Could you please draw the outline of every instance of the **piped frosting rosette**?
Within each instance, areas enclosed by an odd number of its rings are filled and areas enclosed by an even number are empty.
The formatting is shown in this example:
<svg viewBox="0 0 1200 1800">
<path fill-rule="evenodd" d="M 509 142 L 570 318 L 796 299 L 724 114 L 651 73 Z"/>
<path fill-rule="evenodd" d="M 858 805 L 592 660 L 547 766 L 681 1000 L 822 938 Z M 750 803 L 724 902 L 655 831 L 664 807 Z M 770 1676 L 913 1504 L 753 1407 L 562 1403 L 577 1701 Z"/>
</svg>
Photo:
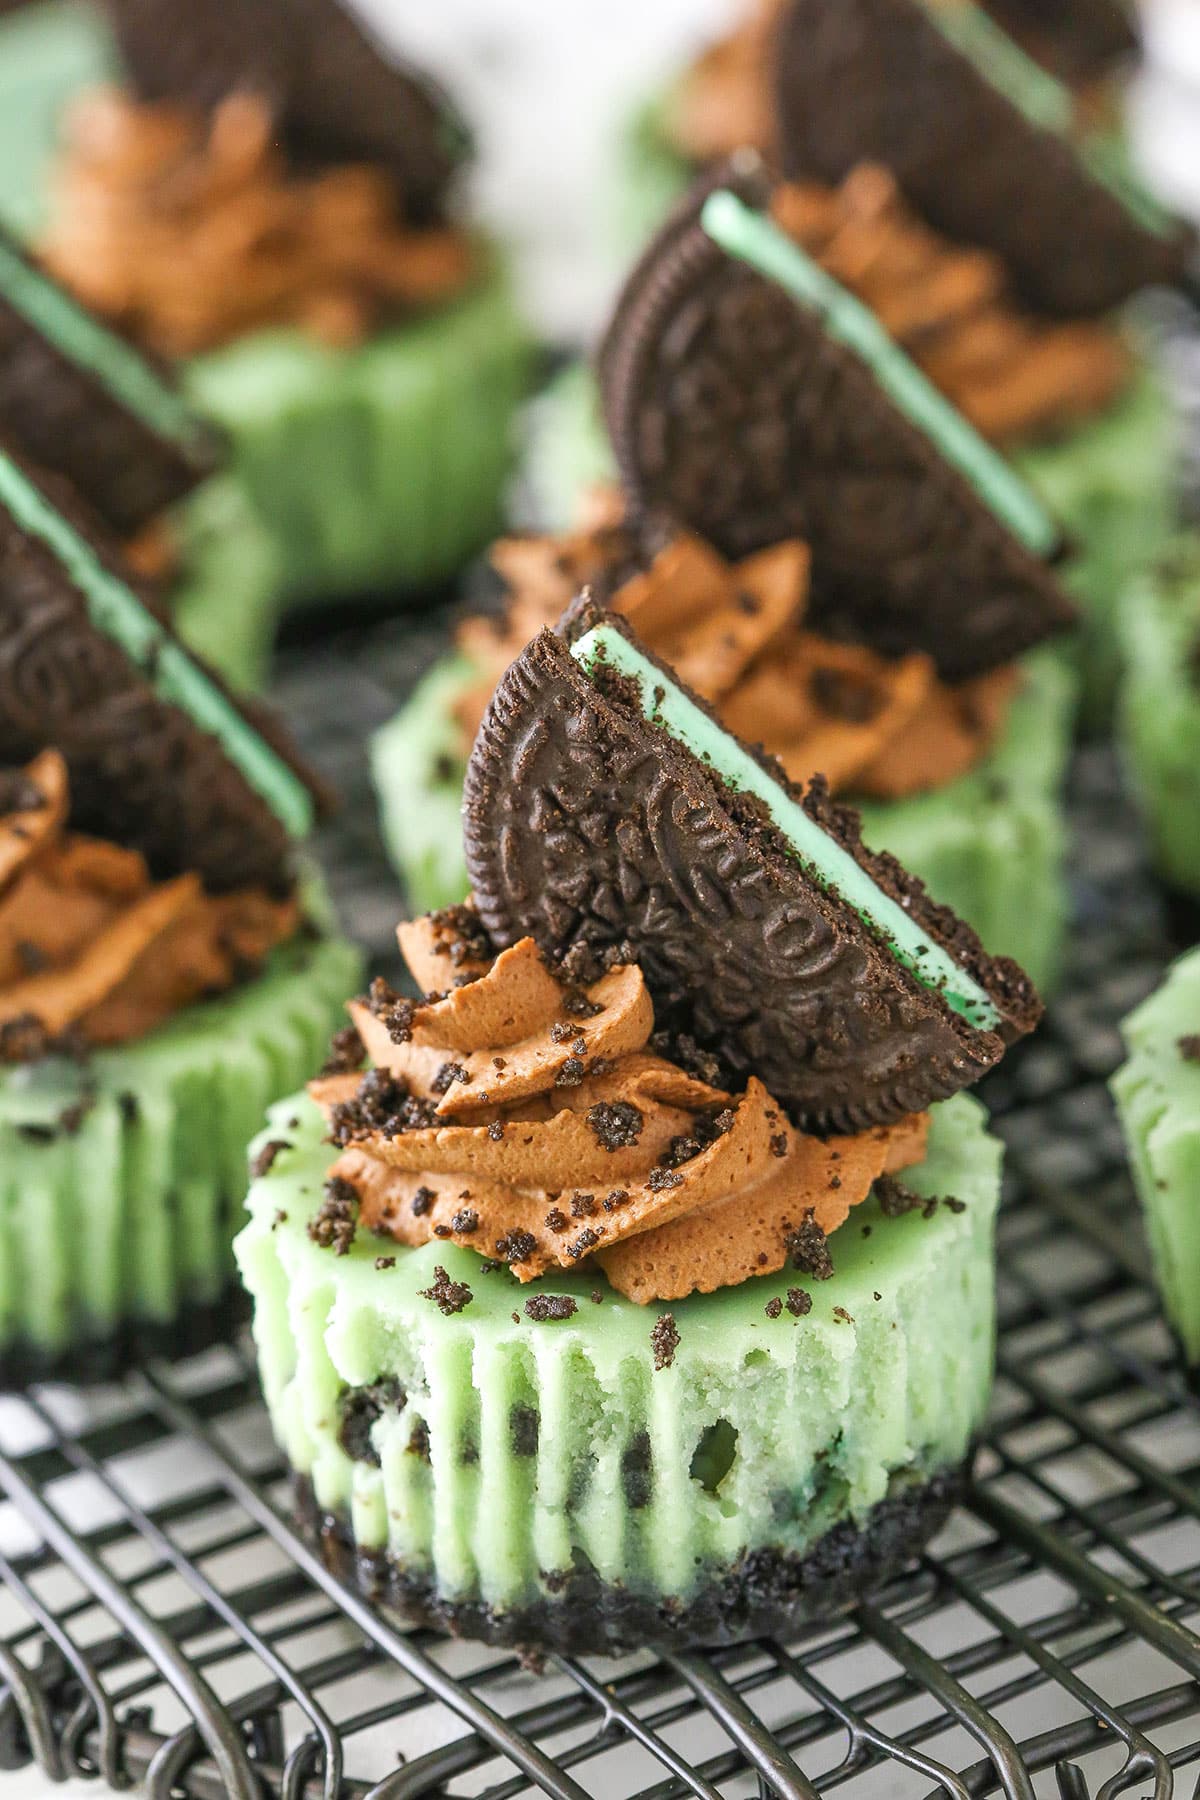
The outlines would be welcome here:
<svg viewBox="0 0 1200 1800">
<path fill-rule="evenodd" d="M 813 1272 L 826 1240 L 879 1178 L 922 1160 L 927 1115 L 850 1136 L 821 1139 L 797 1132 L 757 1078 L 733 1095 L 656 1048 L 653 1007 L 639 968 L 619 963 L 587 987 L 569 988 L 548 971 L 531 937 L 489 958 L 448 962 L 452 931 L 436 916 L 399 927 L 400 942 L 415 981 L 435 996 L 416 1006 L 380 984 L 349 1010 L 374 1067 L 317 1081 L 311 1089 L 342 1152 L 330 1173 L 358 1202 L 360 1226 L 412 1246 L 443 1239 L 506 1263 L 522 1283 L 594 1258 L 616 1290 L 640 1303 L 729 1287 L 794 1263 Z"/>
</svg>

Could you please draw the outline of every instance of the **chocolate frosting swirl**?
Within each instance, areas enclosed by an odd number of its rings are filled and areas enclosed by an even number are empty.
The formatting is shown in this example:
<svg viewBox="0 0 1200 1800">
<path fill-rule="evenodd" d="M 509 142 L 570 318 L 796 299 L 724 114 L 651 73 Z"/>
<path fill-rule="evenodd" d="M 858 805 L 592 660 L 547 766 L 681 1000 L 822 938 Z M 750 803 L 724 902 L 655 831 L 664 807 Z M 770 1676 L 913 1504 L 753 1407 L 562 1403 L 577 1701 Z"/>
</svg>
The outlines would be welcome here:
<svg viewBox="0 0 1200 1800">
<path fill-rule="evenodd" d="M 193 872 L 155 884 L 140 854 L 69 829 L 70 798 L 67 765 L 57 750 L 47 749 L 22 771 L 0 781 L 0 1063 L 29 1060 L 65 1047 L 72 1051 L 136 1040 L 191 1002 L 230 987 L 298 927 L 298 910 L 294 900 L 276 901 L 256 889 L 211 897 Z"/>
<path fill-rule="evenodd" d="M 880 1174 L 918 1159 L 924 1146 L 923 1118 L 829 1143 L 799 1135 L 753 1076 L 737 1098 L 682 1068 L 652 1047 L 654 1013 L 640 970 L 616 965 L 585 989 L 568 989 L 547 970 L 531 938 L 525 938 L 494 958 L 457 964 L 459 986 L 414 1007 L 379 989 L 350 1008 L 374 1069 L 320 1080 L 312 1089 L 343 1152 L 330 1174 L 358 1198 L 360 1224 L 413 1245 L 441 1238 L 507 1262 L 521 1281 L 595 1258 L 617 1290 L 640 1302 L 714 1290 L 786 1266 L 797 1229 L 834 1230 Z M 418 983 L 446 980 L 445 924 L 436 916 L 399 928 L 400 942 Z"/>
</svg>

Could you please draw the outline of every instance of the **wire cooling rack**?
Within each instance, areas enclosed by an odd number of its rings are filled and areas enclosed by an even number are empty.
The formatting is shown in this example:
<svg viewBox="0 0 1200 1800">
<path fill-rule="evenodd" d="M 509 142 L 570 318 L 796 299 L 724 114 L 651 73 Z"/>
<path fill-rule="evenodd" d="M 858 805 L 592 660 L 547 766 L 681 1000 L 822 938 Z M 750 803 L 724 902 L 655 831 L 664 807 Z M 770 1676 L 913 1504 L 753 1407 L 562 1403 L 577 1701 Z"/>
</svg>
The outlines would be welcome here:
<svg viewBox="0 0 1200 1800">
<path fill-rule="evenodd" d="M 419 1796 L 802 1800 L 835 1792 L 859 1800 L 1002 1795 L 1080 1800 L 1200 1794 L 1200 1405 L 1180 1376 L 1155 1302 L 1105 1079 L 1120 1056 L 1116 1022 L 1156 981 L 1169 950 L 1111 758 L 1097 750 L 1080 757 L 1073 781 L 1078 917 L 1071 984 L 1043 1032 L 992 1081 L 989 1097 L 1009 1147 L 1009 1200 L 1000 1225 L 1002 1331 L 997 1395 L 968 1500 L 922 1560 L 854 1616 L 797 1638 L 704 1655 L 588 1663 L 551 1656 L 537 1671 L 509 1655 L 394 1629 L 337 1585 L 288 1525 L 286 1487 L 245 1353 L 224 1351 L 175 1367 L 162 1364 L 95 1396 L 48 1388 L 0 1404 L 0 1768 L 145 1785 L 154 1797 L 412 1800 Z M 299 646 L 286 655 L 282 685 L 290 712 L 350 803 L 326 846 L 338 899 L 379 962 L 393 954 L 398 898 L 380 854 L 359 748 L 363 730 L 381 722 L 441 637 L 411 625 L 349 633 L 314 656 Z"/>
</svg>

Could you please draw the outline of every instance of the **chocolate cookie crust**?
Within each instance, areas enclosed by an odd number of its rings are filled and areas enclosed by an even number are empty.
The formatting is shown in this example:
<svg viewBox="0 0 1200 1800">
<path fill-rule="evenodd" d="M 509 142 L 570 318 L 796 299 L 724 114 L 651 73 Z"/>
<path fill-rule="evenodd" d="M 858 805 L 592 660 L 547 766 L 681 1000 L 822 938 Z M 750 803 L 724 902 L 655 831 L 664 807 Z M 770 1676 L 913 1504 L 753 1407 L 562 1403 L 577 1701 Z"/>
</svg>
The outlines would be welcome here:
<svg viewBox="0 0 1200 1800">
<path fill-rule="evenodd" d="M 591 1568 L 579 1568 L 565 1575 L 554 1595 L 524 1608 L 497 1610 L 482 1602 L 444 1600 L 428 1577 L 406 1569 L 387 1553 L 356 1546 L 347 1519 L 320 1510 L 308 1480 L 296 1477 L 295 1506 L 300 1526 L 317 1541 L 329 1571 L 375 1604 L 394 1610 L 416 1623 L 499 1646 L 542 1647 L 569 1654 L 616 1653 L 649 1647 L 670 1651 L 701 1645 L 715 1647 L 767 1635 L 783 1635 L 846 1610 L 901 1570 L 942 1526 L 962 1494 L 972 1463 L 924 1479 L 901 1479 L 859 1526 L 846 1519 L 823 1536 L 804 1556 L 768 1549 L 745 1554 L 732 1564 L 710 1570 L 698 1595 L 686 1604 L 638 1596 L 620 1585 L 603 1582 Z"/>
<path fill-rule="evenodd" d="M 214 1345 L 231 1342 L 252 1313 L 249 1300 L 240 1283 L 234 1282 L 217 1301 L 185 1305 L 169 1323 L 124 1322 L 119 1329 L 75 1342 L 61 1351 L 49 1351 L 33 1343 L 18 1341 L 8 1344 L 0 1354 L 0 1391 L 15 1391 L 42 1382 L 67 1381 L 73 1385 L 92 1385 L 114 1379 L 158 1356 L 176 1360 L 196 1355 Z"/>
<path fill-rule="evenodd" d="M 0 428 L 32 462 L 63 476 L 119 537 L 131 537 L 156 514 L 182 498 L 217 468 L 222 450 L 217 434 L 197 419 L 186 439 L 164 437 L 120 401 L 98 376 L 64 353 L 21 311 L 5 298 L 0 278 Z M 0 256 L 28 263 L 15 240 L 0 227 Z M 164 386 L 172 385 L 168 371 L 155 368 Z M 50 278 L 38 272 L 38 279 L 50 286 Z"/>
<path fill-rule="evenodd" d="M 1181 226 L 1160 236 L 1085 167 L 1069 137 L 1035 124 L 949 41 L 918 0 L 790 0 L 779 23 L 775 46 L 776 102 L 783 167 L 787 176 L 838 182 L 862 161 L 878 160 L 892 170 L 907 198 L 935 228 L 958 241 L 980 244 L 1002 256 L 1019 290 L 1035 309 L 1070 317 L 1098 315 L 1121 304 L 1140 288 L 1172 281 L 1180 274 L 1193 246 L 1193 235 Z"/>
<path fill-rule="evenodd" d="M 1018 541 L 965 478 L 886 394 L 865 361 L 831 337 L 820 318 L 768 277 L 729 254 L 706 233 L 699 215 L 716 181 L 702 178 L 641 259 L 627 285 L 599 357 L 602 401 L 621 476 L 635 514 L 699 532 L 733 561 L 790 537 L 804 538 L 813 550 L 810 623 L 822 635 L 869 645 L 883 655 L 929 654 L 947 680 L 961 680 L 1004 664 L 1075 621 L 1074 610 L 1046 565 Z M 770 186 L 755 173 L 726 183 L 751 205 L 764 205 Z"/>
<path fill-rule="evenodd" d="M 443 92 L 420 72 L 386 55 L 340 0 L 185 0 L 104 0 L 130 77 L 141 99 L 174 102 L 210 109 L 237 90 L 251 90 L 264 96 L 278 119 L 290 154 L 297 163 L 367 162 L 387 168 L 399 182 L 409 222 L 423 225 L 442 217 L 448 187 L 466 152 L 469 134 Z"/>
<path fill-rule="evenodd" d="M 897 1120 L 976 1082 L 1003 1054 L 1002 1036 L 975 1029 L 905 970 L 842 900 L 811 881 L 770 825 L 612 686 L 602 692 L 579 667 L 560 638 L 545 630 L 510 667 L 491 700 L 468 768 L 464 797 L 464 845 L 479 913 L 496 943 L 508 944 L 531 932 L 549 961 L 575 980 L 607 960 L 637 959 L 653 996 L 659 1027 L 688 1035 L 719 1057 L 734 1082 L 756 1074 L 802 1127 L 816 1131 L 853 1132 Z M 1010 1037 L 1031 1029 L 1041 1012 L 1035 992 L 1014 964 L 989 959 L 972 932 L 940 907 L 890 858 L 872 856 L 862 845 L 854 815 L 817 795 L 809 803 L 879 885 L 902 902 L 929 936 L 949 949 L 993 998 Z"/>
<path fill-rule="evenodd" d="M 0 765 L 20 766 L 49 746 L 59 749 L 69 764 L 73 822 L 77 828 L 141 851 L 159 879 L 194 869 L 213 893 L 255 885 L 277 892 L 290 890 L 289 835 L 271 808 L 231 761 L 219 739 L 154 690 L 152 661 L 144 669 L 124 647 L 93 624 L 83 590 L 45 542 L 22 529 L 10 513 L 0 506 Z M 132 581 L 116 546 L 76 502 L 65 484 L 33 469 L 0 440 L 0 455 L 11 461 L 84 540 L 104 569 L 124 583 L 153 615 L 155 601 Z M 273 725 L 240 708 L 280 758 L 323 798 L 316 776 L 309 778 Z M 211 686 L 225 693 L 216 676 L 204 671 Z"/>
</svg>

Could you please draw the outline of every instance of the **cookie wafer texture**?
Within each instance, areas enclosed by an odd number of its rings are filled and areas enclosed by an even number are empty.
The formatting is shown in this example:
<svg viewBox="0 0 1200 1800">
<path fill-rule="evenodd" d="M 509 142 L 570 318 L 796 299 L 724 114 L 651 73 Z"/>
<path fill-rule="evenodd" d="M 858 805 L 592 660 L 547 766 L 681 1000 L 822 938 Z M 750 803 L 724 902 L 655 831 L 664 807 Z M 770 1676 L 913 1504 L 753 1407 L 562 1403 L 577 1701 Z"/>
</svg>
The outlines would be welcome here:
<svg viewBox="0 0 1200 1800">
<path fill-rule="evenodd" d="M 1085 80 L 1105 73 L 1113 64 L 1133 55 L 1139 47 L 1139 35 L 1131 11 L 1118 0 L 1039 0 L 984 0 L 986 9 L 999 25 L 1064 80 Z"/>
<path fill-rule="evenodd" d="M 324 793 L 271 721 L 240 706 L 206 666 L 182 647 L 124 567 L 117 547 L 82 510 L 66 485 L 24 463 L 11 446 L 0 445 L 0 765 L 23 765 L 48 746 L 58 748 L 68 764 L 75 827 L 141 851 L 158 879 L 194 870 L 212 892 L 262 885 L 275 892 L 290 886 L 289 840 L 305 832 Z"/>
<path fill-rule="evenodd" d="M 813 263 L 756 205 L 770 196 L 761 168 L 726 170 L 734 185 L 702 179 L 635 267 L 600 353 L 604 411 L 627 493 L 636 512 L 703 535 L 732 560 L 794 536 L 810 543 L 814 555 L 810 623 L 824 636 L 868 644 L 882 655 L 929 654 L 945 679 L 962 680 L 1003 664 L 1074 621 L 1075 612 L 1044 561 L 1058 549 L 1058 529 L 1022 481 L 931 386 L 866 309 Z"/>
<path fill-rule="evenodd" d="M 141 99 L 180 102 L 210 109 L 238 89 L 263 94 L 278 118 L 290 153 L 301 163 L 369 162 L 390 170 L 400 184 L 409 223 L 424 224 L 441 216 L 449 185 L 466 152 L 469 135 L 441 90 L 420 72 L 386 54 L 340 0 L 147 0 L 104 0 L 128 71 Z"/>
<path fill-rule="evenodd" d="M 646 979 L 659 1025 L 714 1052 L 734 1085 L 756 1075 L 803 1129 L 852 1133 L 920 1111 L 976 1081 L 1041 1014 L 1037 995 L 1014 964 L 988 958 L 974 935 L 889 858 L 871 855 L 861 844 L 856 815 L 813 792 L 806 799 L 765 759 L 758 765 L 784 803 L 803 802 L 820 838 L 826 870 L 855 866 L 847 888 L 901 910 L 934 959 L 947 959 L 978 1002 L 978 1025 L 904 965 L 898 945 L 871 929 L 821 872 L 803 862 L 759 796 L 732 789 L 676 736 L 646 717 L 636 687 L 614 668 L 589 675 L 563 638 L 544 630 L 506 672 L 488 709 L 468 768 L 464 804 L 464 845 L 479 912 L 498 944 L 533 935 L 546 958 L 572 980 L 585 979 L 608 960 L 637 960 Z M 708 720 L 716 746 L 749 755 L 685 689 L 673 690 Z M 567 624 L 579 651 L 596 618 L 584 607 Z M 606 624 L 632 645 L 619 620 Z"/>
<path fill-rule="evenodd" d="M 98 321 L 22 253 L 15 240 L 0 228 L 0 430 L 34 463 L 66 478 L 116 535 L 129 538 L 164 508 L 181 499 L 217 467 L 222 452 L 218 435 L 189 408 L 169 375 Z"/>
<path fill-rule="evenodd" d="M 1193 234 L 1161 213 L 1124 173 L 1112 145 L 1076 132 L 1073 96 L 974 5 L 913 0 L 788 0 L 777 29 L 775 73 L 780 149 L 785 175 L 837 183 L 864 160 L 882 162 L 894 173 L 907 197 L 937 230 L 1001 254 L 1022 294 L 1036 308 L 1070 317 L 1109 311 L 1143 287 L 1174 281 L 1193 249 Z"/>
</svg>

